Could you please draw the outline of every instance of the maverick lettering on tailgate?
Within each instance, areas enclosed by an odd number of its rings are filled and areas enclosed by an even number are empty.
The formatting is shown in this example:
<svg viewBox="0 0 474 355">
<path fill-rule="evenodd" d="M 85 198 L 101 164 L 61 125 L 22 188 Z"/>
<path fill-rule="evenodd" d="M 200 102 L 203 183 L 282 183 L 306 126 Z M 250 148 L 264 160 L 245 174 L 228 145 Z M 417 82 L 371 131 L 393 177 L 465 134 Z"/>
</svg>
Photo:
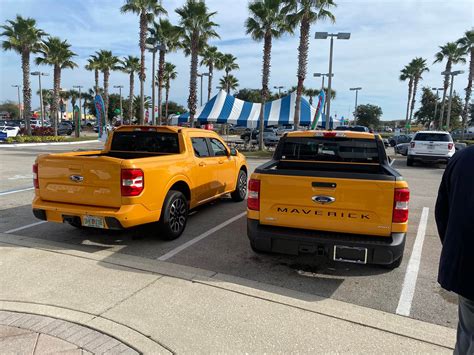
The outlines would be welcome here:
<svg viewBox="0 0 474 355">
<path fill-rule="evenodd" d="M 321 210 L 309 208 L 303 208 L 281 207 L 277 207 L 277 212 L 282 214 L 299 215 L 311 215 L 325 217 L 343 218 L 352 219 L 370 220 L 370 214 L 357 212 L 339 211 Z"/>
</svg>

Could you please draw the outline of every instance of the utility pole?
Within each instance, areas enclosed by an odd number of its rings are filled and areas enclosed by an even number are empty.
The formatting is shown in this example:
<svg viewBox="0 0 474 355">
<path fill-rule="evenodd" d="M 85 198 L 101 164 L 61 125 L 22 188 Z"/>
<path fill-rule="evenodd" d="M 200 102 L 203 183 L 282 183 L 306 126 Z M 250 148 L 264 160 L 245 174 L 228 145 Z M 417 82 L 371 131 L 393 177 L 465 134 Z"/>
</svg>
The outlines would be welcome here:
<svg viewBox="0 0 474 355">
<path fill-rule="evenodd" d="M 42 93 L 41 76 L 50 76 L 48 75 L 50 74 L 37 71 L 33 72 L 31 72 L 31 75 L 36 76 L 38 76 L 39 82 L 39 89 L 40 103 L 41 121 L 41 125 L 43 128 L 44 124 L 44 112 L 43 97 Z"/>
<path fill-rule="evenodd" d="M 275 87 L 273 88 L 278 90 L 278 97 L 281 98 L 281 89 L 285 88 L 283 87 L 285 86 L 273 86 Z"/>
<path fill-rule="evenodd" d="M 451 77 L 451 84 L 449 97 L 448 108 L 446 125 L 446 129 L 449 133 L 450 126 L 451 110 L 452 103 L 453 87 L 454 77 L 459 74 L 463 74 L 465 72 L 462 70 L 458 70 L 456 71 L 449 71 L 451 72 L 446 71 L 442 72 L 442 75 L 450 75 Z"/>
<path fill-rule="evenodd" d="M 443 91 L 445 89 L 443 88 L 432 88 L 433 91 L 436 91 L 436 97 L 435 108 L 434 117 L 433 119 L 436 123 L 437 111 L 439 95 L 439 91 Z"/>
<path fill-rule="evenodd" d="M 24 118 L 22 114 L 21 103 L 20 95 L 20 91 L 21 85 L 12 85 L 12 87 L 16 87 L 17 88 L 18 98 L 18 109 L 19 119 L 23 119 Z"/>
<path fill-rule="evenodd" d="M 358 102 L 358 91 L 363 89 L 361 88 L 363 87 L 353 87 L 355 88 L 350 88 L 350 91 L 354 91 L 356 92 L 355 99 L 355 107 L 353 117 L 354 115 L 354 125 L 356 125 L 356 113 Z"/>
<path fill-rule="evenodd" d="M 79 85 L 75 85 L 77 86 L 73 86 L 73 88 L 77 88 L 79 93 L 79 117 L 78 122 L 76 122 L 75 134 L 77 138 L 78 137 L 80 136 L 80 131 L 82 120 L 82 111 L 81 92 L 81 88 L 83 88 L 83 86 Z M 73 108 L 73 115 L 74 113 L 74 106 Z"/>
<path fill-rule="evenodd" d="M 120 110 L 121 124 L 123 124 L 123 119 L 122 102 L 122 88 L 125 86 L 121 85 L 115 85 L 114 88 L 118 88 L 119 89 L 120 101 Z M 153 110 L 153 115 L 154 113 L 154 108 Z M 153 123 L 154 125 L 154 120 Z"/>
</svg>

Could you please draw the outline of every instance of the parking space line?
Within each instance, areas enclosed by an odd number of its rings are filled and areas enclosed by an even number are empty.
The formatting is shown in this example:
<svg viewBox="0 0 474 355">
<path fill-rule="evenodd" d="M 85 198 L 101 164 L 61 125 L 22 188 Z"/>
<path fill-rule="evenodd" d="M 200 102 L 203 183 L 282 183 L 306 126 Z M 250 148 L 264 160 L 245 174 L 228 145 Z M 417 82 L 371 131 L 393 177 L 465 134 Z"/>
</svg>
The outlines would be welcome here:
<svg viewBox="0 0 474 355">
<path fill-rule="evenodd" d="M 189 247 L 214 233 L 230 224 L 243 217 L 247 214 L 247 212 L 243 212 L 216 226 L 202 234 L 198 236 L 179 246 L 165 254 L 157 258 L 157 260 L 163 261 L 167 260 Z"/>
<path fill-rule="evenodd" d="M 406 316 L 410 315 L 419 269 L 421 260 L 422 251 L 426 230 L 428 220 L 429 208 L 423 207 L 422 213 L 420 219 L 419 225 L 412 252 L 407 268 L 399 301 L 396 313 L 400 315 Z"/>
<path fill-rule="evenodd" d="M 32 190 L 35 188 L 33 187 L 28 187 L 30 188 L 25 188 L 14 190 L 9 190 L 1 192 L 0 191 L 0 196 L 16 193 L 26 191 Z"/>
<path fill-rule="evenodd" d="M 2 233 L 8 234 L 15 233 L 15 232 L 30 228 L 47 222 L 48 221 L 41 221 L 37 222 L 27 225 L 13 229 L 4 232 Z"/>
</svg>

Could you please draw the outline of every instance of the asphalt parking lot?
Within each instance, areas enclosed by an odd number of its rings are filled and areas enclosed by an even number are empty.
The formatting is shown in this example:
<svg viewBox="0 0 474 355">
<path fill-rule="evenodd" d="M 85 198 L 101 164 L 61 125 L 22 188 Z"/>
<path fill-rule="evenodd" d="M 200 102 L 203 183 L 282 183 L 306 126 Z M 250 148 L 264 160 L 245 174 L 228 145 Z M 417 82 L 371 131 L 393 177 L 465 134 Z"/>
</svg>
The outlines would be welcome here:
<svg viewBox="0 0 474 355">
<path fill-rule="evenodd" d="M 411 192 L 409 232 L 403 262 L 400 268 L 392 271 L 373 266 L 337 263 L 315 256 L 291 257 L 278 255 L 256 254 L 250 249 L 246 233 L 245 202 L 235 203 L 225 198 L 192 211 L 185 233 L 179 239 L 169 242 L 159 240 L 158 231 L 148 228 L 139 228 L 123 231 L 79 230 L 65 224 L 43 223 L 34 218 L 30 205 L 33 195 L 31 175 L 31 167 L 36 155 L 56 151 L 96 149 L 100 146 L 97 142 L 80 145 L 0 148 L 0 231 L 22 236 L 66 243 L 73 249 L 78 246 L 87 248 L 91 253 L 105 249 L 121 254 L 128 254 L 145 258 L 164 260 L 169 262 L 237 276 L 306 293 L 335 299 L 392 313 L 397 313 L 425 321 L 455 328 L 457 320 L 456 296 L 440 289 L 436 281 L 440 248 L 433 212 L 439 183 L 444 170 L 444 166 L 423 166 L 407 167 L 405 158 L 396 155 L 394 165 L 409 183 Z M 252 170 L 264 161 L 249 159 L 249 165 Z"/>
</svg>

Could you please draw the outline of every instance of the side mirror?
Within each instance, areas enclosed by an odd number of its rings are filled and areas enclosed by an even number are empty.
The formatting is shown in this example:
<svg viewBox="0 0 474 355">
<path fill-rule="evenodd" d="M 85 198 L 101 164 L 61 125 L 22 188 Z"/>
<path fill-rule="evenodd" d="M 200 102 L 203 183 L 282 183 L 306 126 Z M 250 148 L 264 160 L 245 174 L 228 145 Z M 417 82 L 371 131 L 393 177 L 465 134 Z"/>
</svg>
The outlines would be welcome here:
<svg viewBox="0 0 474 355">
<path fill-rule="evenodd" d="M 236 148 L 231 148 L 230 151 L 230 156 L 237 156 L 238 152 Z"/>
</svg>

